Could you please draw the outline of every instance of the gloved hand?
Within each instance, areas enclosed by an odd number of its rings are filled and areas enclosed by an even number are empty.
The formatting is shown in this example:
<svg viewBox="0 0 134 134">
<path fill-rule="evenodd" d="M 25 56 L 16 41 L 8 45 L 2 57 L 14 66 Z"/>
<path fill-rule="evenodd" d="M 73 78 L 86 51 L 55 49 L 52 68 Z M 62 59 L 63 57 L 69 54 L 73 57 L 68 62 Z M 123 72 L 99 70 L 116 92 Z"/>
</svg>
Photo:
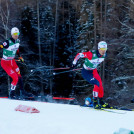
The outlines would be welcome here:
<svg viewBox="0 0 134 134">
<path fill-rule="evenodd" d="M 3 48 L 3 45 L 0 45 L 0 48 Z"/>
<path fill-rule="evenodd" d="M 21 57 L 17 58 L 22 62 L 24 63 L 24 59 Z"/>
</svg>

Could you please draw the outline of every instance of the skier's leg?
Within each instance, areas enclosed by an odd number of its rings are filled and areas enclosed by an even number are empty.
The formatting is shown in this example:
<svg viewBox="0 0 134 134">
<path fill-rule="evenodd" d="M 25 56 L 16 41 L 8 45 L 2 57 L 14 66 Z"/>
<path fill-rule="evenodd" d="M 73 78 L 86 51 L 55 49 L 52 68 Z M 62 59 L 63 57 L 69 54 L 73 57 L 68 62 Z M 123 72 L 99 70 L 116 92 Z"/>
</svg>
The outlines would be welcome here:
<svg viewBox="0 0 134 134">
<path fill-rule="evenodd" d="M 12 63 L 12 68 L 16 73 L 18 76 L 19 77 L 21 77 L 20 70 L 14 59 L 13 58 L 11 65 Z"/>
<path fill-rule="evenodd" d="M 12 61 L 12 67 L 14 71 L 15 71 L 18 76 L 18 83 L 21 91 L 22 89 L 23 91 L 23 86 L 22 77 L 20 73 L 20 70 L 14 59 Z"/>
<path fill-rule="evenodd" d="M 103 101 L 104 91 L 102 82 L 101 78 L 98 73 L 96 69 L 95 69 L 93 73 L 94 74 L 94 78 L 96 78 L 99 82 L 100 86 L 99 87 L 96 85 L 95 84 L 95 89 L 93 90 L 96 90 L 97 88 L 98 92 L 98 97 L 99 101 L 98 99 L 100 106 L 101 104 L 101 108 L 112 108 L 114 107 L 109 107 L 111 106 L 107 103 Z"/>
<path fill-rule="evenodd" d="M 96 74 L 95 76 L 96 72 L 95 70 L 88 70 L 82 69 L 82 74 L 83 78 L 89 82 L 89 83 L 94 85 L 93 93 L 93 97 L 98 97 L 100 92 L 101 91 L 99 91 L 102 84 L 100 81 L 98 81 Z M 103 91 L 103 87 L 101 88 L 102 90 Z M 101 93 L 103 96 L 103 92 Z"/>
<path fill-rule="evenodd" d="M 94 86 L 93 92 L 97 92 L 98 93 L 98 97 L 101 98 L 103 98 L 104 94 L 104 92 L 101 78 L 99 75 L 97 71 L 97 69 L 96 69 L 94 70 L 93 71 L 93 76 L 99 83 L 99 87 L 96 83 Z"/>
<path fill-rule="evenodd" d="M 18 82 L 18 75 L 15 73 L 14 73 L 10 75 L 8 74 L 13 80 L 11 84 L 11 86 L 9 96 L 11 99 L 16 99 L 17 98 L 15 88 L 16 90 L 16 86 Z"/>
<path fill-rule="evenodd" d="M 100 85 L 99 81 L 94 77 L 94 70 L 88 70 L 82 69 L 82 74 L 83 78 L 87 80 L 89 83 L 94 85 L 93 94 L 93 104 L 95 109 L 100 109 L 101 107 L 99 103 L 98 102 L 99 89 Z"/>
<path fill-rule="evenodd" d="M 20 73 L 20 70 L 18 66 L 15 61 L 14 59 L 12 65 L 13 63 L 13 66 L 14 72 L 15 70 L 18 76 L 18 82 L 20 89 L 20 95 L 21 99 L 27 98 L 30 97 L 34 97 L 33 94 L 29 93 L 27 93 L 24 89 L 23 85 L 23 81 L 22 77 Z"/>
<path fill-rule="evenodd" d="M 99 87 L 100 86 L 99 81 L 95 78 L 94 78 L 93 74 L 93 70 L 88 70 L 82 69 L 82 75 L 85 80 L 87 80 L 90 84 L 97 85 Z"/>
<path fill-rule="evenodd" d="M 14 70 L 13 70 L 11 65 L 11 61 L 1 60 L 1 65 L 2 67 L 5 71 L 12 79 L 14 81 L 12 81 L 9 95 L 12 99 L 13 98 L 15 97 L 15 90 L 18 80 L 18 76 Z"/>
</svg>

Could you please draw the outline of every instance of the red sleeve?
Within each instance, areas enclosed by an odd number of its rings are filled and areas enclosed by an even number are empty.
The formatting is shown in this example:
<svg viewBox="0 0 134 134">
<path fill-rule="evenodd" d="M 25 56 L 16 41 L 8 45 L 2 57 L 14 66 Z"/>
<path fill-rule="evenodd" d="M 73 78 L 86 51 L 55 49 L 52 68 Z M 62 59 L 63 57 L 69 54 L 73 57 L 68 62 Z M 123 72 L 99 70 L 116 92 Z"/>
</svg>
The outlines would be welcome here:
<svg viewBox="0 0 134 134">
<path fill-rule="evenodd" d="M 89 58 L 87 59 L 91 60 L 93 55 L 92 52 L 88 51 L 89 52 L 85 52 L 81 53 L 85 56 L 82 58 Z"/>
<path fill-rule="evenodd" d="M 90 61 L 92 58 L 92 54 L 93 56 L 92 52 L 88 51 L 89 52 L 78 53 L 74 59 L 73 64 L 76 64 L 80 57 L 81 58 L 88 58 Z"/>
<path fill-rule="evenodd" d="M 16 53 L 19 54 L 19 48 Z"/>
<path fill-rule="evenodd" d="M 16 53 L 20 58 L 19 48 Z"/>
</svg>

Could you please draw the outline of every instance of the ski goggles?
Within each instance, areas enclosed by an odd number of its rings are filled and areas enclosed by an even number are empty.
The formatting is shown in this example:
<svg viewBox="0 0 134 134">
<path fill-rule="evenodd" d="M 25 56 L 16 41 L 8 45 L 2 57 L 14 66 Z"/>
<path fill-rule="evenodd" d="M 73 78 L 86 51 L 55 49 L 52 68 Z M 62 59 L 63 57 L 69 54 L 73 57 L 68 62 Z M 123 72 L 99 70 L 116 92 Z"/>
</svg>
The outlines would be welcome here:
<svg viewBox="0 0 134 134">
<path fill-rule="evenodd" d="M 18 35 L 18 37 L 20 33 L 13 33 L 13 35 Z"/>
<path fill-rule="evenodd" d="M 105 50 L 106 52 L 107 48 L 100 48 L 100 50 Z"/>
</svg>

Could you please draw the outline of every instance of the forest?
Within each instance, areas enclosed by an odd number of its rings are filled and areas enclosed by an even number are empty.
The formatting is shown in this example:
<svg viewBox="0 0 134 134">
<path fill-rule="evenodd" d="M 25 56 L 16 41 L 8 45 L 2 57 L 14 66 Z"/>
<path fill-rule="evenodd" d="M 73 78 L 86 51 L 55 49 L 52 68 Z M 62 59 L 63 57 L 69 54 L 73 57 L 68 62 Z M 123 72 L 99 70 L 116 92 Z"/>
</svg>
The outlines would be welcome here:
<svg viewBox="0 0 134 134">
<path fill-rule="evenodd" d="M 0 42 L 2 43 L 11 36 L 10 32 L 12 27 L 18 27 L 20 31 L 20 39 L 21 43 L 20 48 L 20 54 L 24 59 L 25 63 L 17 62 L 17 63 L 20 68 L 25 90 L 31 92 L 35 95 L 46 95 L 66 97 L 75 97 L 80 103 L 86 96 L 92 97 L 93 86 L 87 82 L 82 78 L 80 68 L 82 69 L 83 59 L 79 60 L 75 71 L 68 71 L 68 68 L 72 66 L 73 60 L 77 53 L 97 49 L 98 42 L 103 40 L 107 42 L 108 46 L 107 56 L 104 63 L 97 68 L 103 82 L 104 90 L 104 99 L 113 105 L 127 105 L 134 96 L 134 61 L 134 0 L 60 0 L 0 0 Z M 0 66 L 0 96 L 7 96 L 11 80 Z M 2 58 L 2 50 L 0 50 L 0 55 Z M 54 72 L 57 75 L 53 75 Z M 18 91 L 19 87 L 17 87 Z"/>
</svg>

